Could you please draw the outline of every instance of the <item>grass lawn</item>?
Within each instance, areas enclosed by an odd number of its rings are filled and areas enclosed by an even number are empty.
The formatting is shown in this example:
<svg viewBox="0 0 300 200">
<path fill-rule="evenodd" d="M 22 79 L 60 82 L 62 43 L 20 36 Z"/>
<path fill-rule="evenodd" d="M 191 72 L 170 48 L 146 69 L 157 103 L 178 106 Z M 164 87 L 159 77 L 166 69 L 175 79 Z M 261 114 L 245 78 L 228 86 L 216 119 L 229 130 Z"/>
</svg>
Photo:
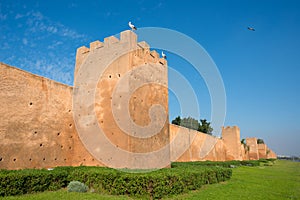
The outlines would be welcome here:
<svg viewBox="0 0 300 200">
<path fill-rule="evenodd" d="M 186 194 L 176 196 L 168 199 L 223 199 L 261 199 L 300 199 L 300 162 L 283 161 L 279 160 L 272 166 L 248 167 L 241 167 L 233 169 L 233 175 L 231 179 L 224 183 L 203 186 L 200 190 L 190 192 Z"/>
<path fill-rule="evenodd" d="M 203 186 L 200 190 L 194 191 L 181 195 L 179 195 L 163 199 L 231 199 L 300 199 L 300 162 L 282 161 L 276 161 L 273 166 L 247 167 L 239 167 L 233 169 L 233 175 L 231 179 L 224 183 Z M 137 199 L 124 196 L 118 196 L 102 195 L 94 193 L 69 193 L 64 189 L 54 192 L 47 192 L 11 197 L 6 197 L 2 199 L 17 199 L 21 200 L 30 199 L 101 199 L 114 199 L 118 200 L 125 199 Z"/>
<path fill-rule="evenodd" d="M 107 200 L 125 200 L 132 199 L 132 198 L 125 196 L 123 196 L 101 195 L 96 193 L 92 193 L 88 192 L 89 193 L 83 193 L 67 192 L 66 188 L 58 191 L 52 192 L 47 191 L 47 192 L 33 194 L 29 194 L 18 196 L 12 196 L 1 198 L 0 196 L 0 199 L 15 200 L 58 200 L 62 199 L 69 200 L 92 200 L 96 199 Z"/>
</svg>

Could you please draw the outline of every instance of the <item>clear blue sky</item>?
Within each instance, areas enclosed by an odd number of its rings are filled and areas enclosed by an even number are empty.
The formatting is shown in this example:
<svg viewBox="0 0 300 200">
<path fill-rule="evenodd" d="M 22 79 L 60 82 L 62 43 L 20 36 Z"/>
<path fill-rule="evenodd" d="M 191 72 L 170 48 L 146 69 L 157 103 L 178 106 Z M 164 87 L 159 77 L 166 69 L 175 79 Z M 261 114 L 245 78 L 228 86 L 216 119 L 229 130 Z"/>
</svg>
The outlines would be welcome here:
<svg viewBox="0 0 300 200">
<path fill-rule="evenodd" d="M 227 100 L 227 111 L 225 125 L 238 125 L 241 130 L 241 137 L 256 137 L 263 138 L 270 148 L 279 154 L 300 155 L 300 83 L 300 1 L 278 1 L 274 0 L 254 1 L 181 1 L 165 0 L 155 1 L 89 1 L 44 1 L 0 0 L 0 61 L 17 67 L 67 84 L 72 85 L 76 48 L 95 40 L 101 40 L 105 37 L 116 34 L 128 28 L 127 24 L 130 19 L 138 27 L 163 27 L 179 31 L 191 37 L 202 45 L 210 55 L 218 67 L 225 85 Z M 201 118 L 210 119 L 210 97 L 204 82 L 191 71 L 189 64 L 173 55 L 169 54 L 167 63 L 188 77 L 201 103 Z M 170 120 L 180 114 L 173 97 L 170 97 Z M 247 30 L 247 25 L 256 28 L 254 32 Z"/>
</svg>

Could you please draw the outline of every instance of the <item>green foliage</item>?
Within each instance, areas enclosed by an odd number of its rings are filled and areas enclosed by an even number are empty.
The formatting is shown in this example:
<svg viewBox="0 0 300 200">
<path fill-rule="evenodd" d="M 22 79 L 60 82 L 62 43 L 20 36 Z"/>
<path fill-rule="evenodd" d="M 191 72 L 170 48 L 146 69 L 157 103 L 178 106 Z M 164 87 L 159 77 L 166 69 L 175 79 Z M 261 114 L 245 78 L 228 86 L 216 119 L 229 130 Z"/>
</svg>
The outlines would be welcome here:
<svg viewBox="0 0 300 200">
<path fill-rule="evenodd" d="M 206 119 L 202 119 L 200 120 L 201 124 L 200 126 L 199 124 L 198 131 L 211 135 L 212 135 L 213 128 L 210 126 L 210 122 L 206 122 L 208 121 Z"/>
<path fill-rule="evenodd" d="M 51 191 L 57 190 L 63 187 L 66 187 L 68 182 L 68 175 L 66 171 L 56 170 L 51 171 L 43 170 L 30 170 L 18 170 L 14 171 L 4 170 L 0 170 L 0 196 L 17 195 L 28 193 L 40 192 L 48 190 Z"/>
<path fill-rule="evenodd" d="M 250 148 L 246 143 L 245 139 L 242 139 L 241 142 L 241 144 L 243 144 L 245 151 L 245 153 L 249 151 L 250 149 Z"/>
<path fill-rule="evenodd" d="M 123 172 L 105 168 L 100 170 L 99 168 L 85 167 L 85 170 L 75 170 L 71 175 L 74 179 L 82 181 L 99 192 L 108 194 L 138 196 L 147 196 L 151 198 L 160 198 L 167 195 L 178 194 L 189 190 L 193 190 L 201 187 L 201 185 L 208 183 L 215 183 L 229 179 L 231 175 L 231 169 L 218 168 L 212 169 L 208 169 L 202 166 L 200 167 L 191 166 L 185 165 L 187 166 L 159 170 L 148 173 L 142 173 L 138 174 L 134 173 L 125 173 Z"/>
<path fill-rule="evenodd" d="M 211 124 L 209 121 L 208 123 L 206 119 L 200 119 L 200 124 L 199 121 L 191 117 L 189 117 L 181 119 L 180 116 L 179 116 L 172 120 L 172 124 L 178 125 L 184 127 L 195 130 L 211 135 L 212 135 L 213 128 L 209 125 Z"/>
<path fill-rule="evenodd" d="M 223 162 L 221 161 L 217 161 L 193 162 L 176 162 L 172 163 L 172 168 L 180 167 L 185 168 L 189 166 L 198 167 L 202 166 L 203 167 L 217 167 L 228 168 L 232 168 L 234 165 L 235 167 L 242 166 L 260 166 L 261 163 L 265 163 L 270 161 L 274 162 L 274 159 L 261 159 L 259 160 L 244 160 L 240 161 L 236 160 Z"/>
<path fill-rule="evenodd" d="M 246 143 L 245 139 L 242 139 L 241 142 L 241 144 L 246 145 Z"/>
<path fill-rule="evenodd" d="M 181 119 L 181 121 L 180 125 L 187 128 L 195 130 L 199 130 L 198 129 L 200 125 L 198 121 L 198 120 L 195 119 L 191 117 L 189 117 Z"/>
<path fill-rule="evenodd" d="M 171 123 L 176 125 L 180 125 L 181 124 L 181 120 L 180 116 L 177 116 L 174 120 L 173 119 Z"/>
<path fill-rule="evenodd" d="M 199 189 L 204 184 L 210 184 L 228 180 L 231 176 L 232 172 L 230 168 L 214 167 L 199 165 L 195 165 L 194 163 L 186 164 L 175 164 L 173 168 L 167 168 L 147 173 L 128 173 L 109 168 L 99 167 L 58 167 L 51 171 L 43 170 L 18 170 L 14 171 L 0 170 L 0 196 L 18 195 L 22 194 L 38 192 L 49 190 L 57 190 L 66 186 L 72 180 L 77 180 L 91 188 L 96 192 L 104 194 L 125 195 L 151 198 L 155 199 L 170 195 L 176 195 L 191 190 Z"/>
<path fill-rule="evenodd" d="M 85 184 L 78 181 L 72 181 L 68 184 L 67 188 L 69 193 L 70 192 L 87 192 L 88 190 L 88 186 L 85 185 Z"/>
<path fill-rule="evenodd" d="M 264 143 L 263 139 L 257 139 L 257 144 L 264 144 Z"/>
</svg>

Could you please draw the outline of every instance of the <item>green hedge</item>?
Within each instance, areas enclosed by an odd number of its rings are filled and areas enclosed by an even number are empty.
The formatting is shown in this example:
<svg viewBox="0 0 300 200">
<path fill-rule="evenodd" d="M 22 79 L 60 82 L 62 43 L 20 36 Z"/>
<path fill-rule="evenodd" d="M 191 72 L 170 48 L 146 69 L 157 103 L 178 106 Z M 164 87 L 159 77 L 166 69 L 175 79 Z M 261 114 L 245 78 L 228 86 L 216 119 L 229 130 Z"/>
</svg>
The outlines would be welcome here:
<svg viewBox="0 0 300 200">
<path fill-rule="evenodd" d="M 66 187 L 69 181 L 68 173 L 65 171 L 55 171 L 55 172 L 44 170 L 19 170 L 15 171 L 1 170 L 0 173 L 0 196 L 19 195 L 29 193 L 40 192 L 48 190 L 53 191 L 57 190 L 63 187 Z"/>
<path fill-rule="evenodd" d="M 221 182 L 230 179 L 232 172 L 231 167 L 244 165 L 249 166 L 259 166 L 260 163 L 265 164 L 269 162 L 274 162 L 274 159 L 263 159 L 256 161 L 239 161 L 217 162 L 205 161 L 207 162 L 198 162 L 172 163 L 171 168 L 163 169 L 147 173 L 127 173 L 122 171 L 109 168 L 99 167 L 58 167 L 53 170 L 38 170 L 34 169 L 18 170 L 0 170 L 0 196 L 19 195 L 29 193 L 48 191 L 52 191 L 64 188 L 72 181 L 79 181 L 85 184 L 90 188 L 97 192 L 102 193 L 118 195 L 141 196 L 146 196 L 152 198 L 160 198 L 164 196 L 180 194 L 189 190 L 199 189 L 203 184 L 211 184 Z"/>
<path fill-rule="evenodd" d="M 176 162 L 172 163 L 172 168 L 177 167 L 196 166 L 216 166 L 228 168 L 236 167 L 241 166 L 260 166 L 261 164 L 273 162 L 277 159 L 261 159 L 259 160 L 247 160 L 237 161 L 239 160 L 227 161 L 223 162 L 219 161 L 207 161 L 203 162 L 199 161 L 195 162 Z"/>
<path fill-rule="evenodd" d="M 67 186 L 70 181 L 80 181 L 97 192 L 102 193 L 118 195 L 145 196 L 152 198 L 160 198 L 164 196 L 180 194 L 189 190 L 199 189 L 204 184 L 210 184 L 228 180 L 232 176 L 232 171 L 228 168 L 205 166 L 188 163 L 181 166 L 177 166 L 172 168 L 163 169 L 147 173 L 128 173 L 108 168 L 98 167 L 58 167 L 51 171 L 45 170 L 4 170 L 0 170 L 0 196 L 19 195 L 29 193 L 40 192 L 48 190 L 53 191 Z"/>
<path fill-rule="evenodd" d="M 106 168 L 84 167 L 75 168 L 70 174 L 71 178 L 83 182 L 96 191 L 96 192 L 117 195 L 142 196 L 149 196 L 153 198 L 160 198 L 167 195 L 173 195 L 182 193 L 186 191 L 198 189 L 204 184 L 210 184 L 228 180 L 231 176 L 233 172 L 229 169 L 218 167 L 208 167 L 202 166 L 196 167 L 192 165 L 187 165 L 183 167 L 176 167 L 169 169 L 163 169 L 147 173 L 127 173 Z"/>
</svg>

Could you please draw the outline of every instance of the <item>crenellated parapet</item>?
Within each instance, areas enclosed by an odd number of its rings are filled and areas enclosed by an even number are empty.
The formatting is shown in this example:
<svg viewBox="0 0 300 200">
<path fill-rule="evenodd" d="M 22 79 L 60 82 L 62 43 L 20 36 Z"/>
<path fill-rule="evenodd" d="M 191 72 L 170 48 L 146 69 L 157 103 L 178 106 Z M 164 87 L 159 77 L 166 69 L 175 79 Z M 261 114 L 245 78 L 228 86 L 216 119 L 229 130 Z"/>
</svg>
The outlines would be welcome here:
<svg viewBox="0 0 300 200">
<path fill-rule="evenodd" d="M 145 63 L 153 63 L 163 65 L 167 65 L 167 61 L 163 58 L 161 58 L 159 53 L 154 50 L 150 51 L 150 46 L 145 41 L 137 42 L 137 35 L 131 31 L 127 30 L 120 33 L 120 40 L 114 36 L 105 37 L 103 42 L 99 41 L 98 40 L 90 43 L 90 47 L 83 46 L 78 48 L 76 54 L 76 59 L 74 77 L 74 83 L 78 73 L 79 67 L 81 66 L 88 57 L 88 56 L 96 51 L 101 51 L 103 56 L 107 56 L 109 54 L 113 54 L 118 56 L 122 55 L 122 53 L 130 51 L 135 51 L 134 57 L 137 57 Z"/>
</svg>

